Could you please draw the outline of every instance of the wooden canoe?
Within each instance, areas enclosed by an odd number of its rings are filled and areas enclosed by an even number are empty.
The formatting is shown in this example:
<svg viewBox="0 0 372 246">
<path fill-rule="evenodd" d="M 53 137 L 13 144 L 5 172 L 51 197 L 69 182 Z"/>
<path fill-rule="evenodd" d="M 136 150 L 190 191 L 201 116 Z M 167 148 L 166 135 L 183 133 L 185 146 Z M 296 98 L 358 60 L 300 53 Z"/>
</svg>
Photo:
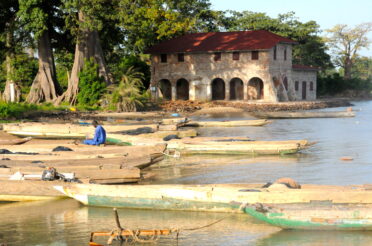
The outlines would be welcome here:
<svg viewBox="0 0 372 246">
<path fill-rule="evenodd" d="M 262 188 L 262 185 L 256 184 L 216 184 L 194 185 L 115 185 L 91 185 L 77 184 L 72 187 L 60 186 L 54 187 L 66 195 L 75 199 L 86 205 L 108 207 L 138 208 L 145 209 L 158 209 L 181 210 L 197 211 L 242 212 L 242 205 L 248 203 L 264 203 L 277 204 L 318 202 L 320 203 L 326 200 L 335 203 L 366 204 L 372 204 L 372 190 L 364 186 L 338 186 L 316 185 L 302 185 L 302 189 L 280 189 Z"/>
<path fill-rule="evenodd" d="M 263 126 L 267 124 L 271 123 L 271 121 L 264 119 L 262 120 L 248 120 L 228 121 L 191 121 L 184 124 L 184 126 L 204 127 L 232 127 L 251 126 Z"/>
<path fill-rule="evenodd" d="M 355 112 L 351 111 L 284 111 L 268 112 L 262 111 L 264 112 L 253 112 L 251 113 L 254 117 L 266 119 L 288 119 L 313 118 L 336 118 L 351 117 L 355 117 Z"/>
<path fill-rule="evenodd" d="M 57 146 L 34 145 L 6 146 L 4 147 L 12 152 L 20 152 L 22 153 L 10 154 L 3 154 L 1 155 L 13 161 L 17 160 L 42 161 L 79 160 L 90 159 L 94 160 L 99 159 L 123 158 L 124 163 L 126 159 L 133 158 L 149 157 L 153 154 L 162 154 L 166 148 L 166 144 L 156 144 L 158 145 L 136 146 L 104 146 L 70 145 L 62 145 L 70 148 L 74 151 L 66 151 L 52 152 L 52 149 Z M 26 153 L 32 153 L 30 154 L 24 154 Z"/>
<path fill-rule="evenodd" d="M 317 204 L 313 202 L 305 204 L 292 204 L 272 205 L 262 204 L 260 203 L 251 205 L 247 205 L 243 208 L 244 212 L 260 220 L 268 223 L 272 225 L 280 227 L 284 229 L 315 230 L 372 230 L 372 204 L 330 204 L 324 203 Z"/>
<path fill-rule="evenodd" d="M 39 181 L 23 180 L 19 181 L 11 180 L 0 180 L 0 201 L 12 202 L 23 201 L 33 201 L 48 200 L 65 198 L 65 195 L 61 194 L 62 193 L 56 191 L 53 187 L 57 185 L 62 185 L 66 186 L 73 185 L 62 181 Z"/>
<path fill-rule="evenodd" d="M 25 137 L 27 138 L 15 139 L 0 139 L 0 145 L 19 145 L 27 142 L 31 140 L 33 138 L 31 137 Z"/>
<path fill-rule="evenodd" d="M 312 144 L 305 140 L 290 140 L 286 141 L 241 141 L 221 142 L 213 141 L 199 142 L 175 141 L 168 144 L 167 148 L 171 150 L 174 149 L 186 154 L 231 154 L 254 155 L 278 155 L 292 154 L 296 153 L 301 150 L 306 148 Z"/>
<path fill-rule="evenodd" d="M 50 136 L 57 135 L 66 136 L 66 137 L 70 135 L 78 137 L 86 137 L 88 133 L 88 135 L 94 135 L 95 128 L 91 125 L 83 125 L 64 123 L 66 124 L 58 124 L 42 123 L 32 122 L 30 123 L 15 123 L 3 124 L 3 131 L 11 134 L 18 135 L 22 132 L 28 132 L 29 134 L 36 133 L 33 135 L 41 135 Z M 155 132 L 158 128 L 157 124 L 152 124 L 148 125 L 105 125 L 103 126 L 107 133 L 113 132 L 117 132 L 130 130 L 134 130 L 140 128 L 146 127 L 150 128 Z"/>
</svg>

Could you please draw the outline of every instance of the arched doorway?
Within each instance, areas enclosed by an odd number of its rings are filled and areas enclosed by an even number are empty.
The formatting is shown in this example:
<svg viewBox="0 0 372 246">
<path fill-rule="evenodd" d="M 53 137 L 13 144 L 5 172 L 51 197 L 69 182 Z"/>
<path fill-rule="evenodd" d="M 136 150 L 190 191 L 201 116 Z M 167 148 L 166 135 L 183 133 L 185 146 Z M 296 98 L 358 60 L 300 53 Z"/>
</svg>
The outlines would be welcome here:
<svg viewBox="0 0 372 246">
<path fill-rule="evenodd" d="M 243 100 L 244 96 L 243 95 L 243 81 L 241 79 L 237 78 L 233 78 L 230 82 L 230 100 Z"/>
<path fill-rule="evenodd" d="M 263 82 L 260 78 L 257 77 L 251 78 L 248 83 L 248 100 L 259 100 L 264 98 L 264 86 Z"/>
<path fill-rule="evenodd" d="M 288 90 L 288 82 L 287 77 L 284 77 L 283 82 L 284 87 L 286 90 L 287 92 Z"/>
<path fill-rule="evenodd" d="M 217 78 L 212 81 L 212 100 L 224 100 L 225 98 L 225 83 L 222 79 L 218 78 Z"/>
<path fill-rule="evenodd" d="M 305 100 L 307 99 L 307 83 L 308 82 L 304 81 L 302 83 L 302 99 Z"/>
<path fill-rule="evenodd" d="M 177 100 L 189 100 L 189 82 L 185 79 L 181 78 L 183 79 L 179 79 L 176 84 L 176 96 Z"/>
<path fill-rule="evenodd" d="M 171 100 L 172 98 L 172 90 L 170 81 L 166 79 L 161 79 L 159 83 L 159 87 L 162 94 L 163 99 L 167 100 Z"/>
</svg>

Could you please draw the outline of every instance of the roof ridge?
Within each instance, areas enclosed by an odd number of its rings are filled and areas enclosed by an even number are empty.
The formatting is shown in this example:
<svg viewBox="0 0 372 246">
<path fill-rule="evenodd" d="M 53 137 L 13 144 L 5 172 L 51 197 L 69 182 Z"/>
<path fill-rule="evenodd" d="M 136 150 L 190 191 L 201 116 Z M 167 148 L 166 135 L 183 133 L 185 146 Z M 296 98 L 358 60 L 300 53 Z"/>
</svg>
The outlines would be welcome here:
<svg viewBox="0 0 372 246">
<path fill-rule="evenodd" d="M 273 33 L 266 30 L 250 30 L 246 31 L 213 32 L 195 33 L 190 33 L 164 41 L 152 47 L 145 52 L 148 53 L 170 53 L 193 52 L 229 51 L 238 50 L 256 50 L 269 49 L 281 42 L 295 44 L 296 42 L 292 40 Z"/>
</svg>

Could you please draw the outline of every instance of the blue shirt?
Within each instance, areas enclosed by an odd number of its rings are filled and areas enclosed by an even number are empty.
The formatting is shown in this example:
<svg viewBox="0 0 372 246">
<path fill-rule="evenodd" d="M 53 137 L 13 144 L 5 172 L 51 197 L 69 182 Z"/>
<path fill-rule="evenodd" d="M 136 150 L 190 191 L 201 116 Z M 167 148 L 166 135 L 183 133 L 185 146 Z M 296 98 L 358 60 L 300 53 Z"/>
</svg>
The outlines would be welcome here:
<svg viewBox="0 0 372 246">
<path fill-rule="evenodd" d="M 84 144 L 93 145 L 97 145 L 104 144 L 106 139 L 106 133 L 104 129 L 101 125 L 98 125 L 95 130 L 94 139 L 84 140 Z"/>
</svg>

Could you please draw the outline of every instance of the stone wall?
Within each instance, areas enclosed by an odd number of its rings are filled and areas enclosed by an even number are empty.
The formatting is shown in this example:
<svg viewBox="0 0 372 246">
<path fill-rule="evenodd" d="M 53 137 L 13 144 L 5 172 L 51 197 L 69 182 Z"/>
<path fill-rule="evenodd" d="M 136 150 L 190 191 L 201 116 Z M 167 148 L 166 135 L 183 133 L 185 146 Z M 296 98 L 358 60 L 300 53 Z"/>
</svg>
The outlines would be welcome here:
<svg viewBox="0 0 372 246">
<path fill-rule="evenodd" d="M 295 69 L 297 70 L 293 70 L 292 75 L 293 84 L 294 84 L 296 91 L 295 89 L 296 100 L 316 100 L 317 80 L 317 72 L 312 70 L 299 70 Z"/>
<path fill-rule="evenodd" d="M 276 47 L 276 60 L 274 60 L 274 48 L 269 50 L 260 50 L 258 60 L 252 60 L 252 51 L 239 51 L 239 60 L 233 60 L 234 52 L 221 52 L 221 60 L 215 61 L 215 53 L 184 53 L 184 61 L 178 61 L 178 54 L 167 54 L 167 62 L 161 62 L 161 55 L 151 55 L 152 74 L 151 79 L 151 85 L 158 88 L 162 87 L 163 94 L 164 92 L 172 95 L 166 98 L 174 100 L 184 96 L 184 94 L 176 91 L 185 88 L 184 84 L 179 81 L 187 81 L 189 88 L 188 94 L 189 100 L 209 101 L 213 99 L 238 100 L 258 100 L 266 102 L 274 102 L 281 101 L 296 100 L 296 94 L 292 77 L 292 46 L 285 44 L 278 44 Z M 153 95 L 157 98 L 160 94 L 159 90 L 153 90 Z M 224 88 L 224 92 L 218 95 L 216 91 L 222 88 Z M 172 87 L 164 90 L 164 84 L 168 84 Z M 286 51 L 286 59 L 283 58 Z"/>
</svg>

